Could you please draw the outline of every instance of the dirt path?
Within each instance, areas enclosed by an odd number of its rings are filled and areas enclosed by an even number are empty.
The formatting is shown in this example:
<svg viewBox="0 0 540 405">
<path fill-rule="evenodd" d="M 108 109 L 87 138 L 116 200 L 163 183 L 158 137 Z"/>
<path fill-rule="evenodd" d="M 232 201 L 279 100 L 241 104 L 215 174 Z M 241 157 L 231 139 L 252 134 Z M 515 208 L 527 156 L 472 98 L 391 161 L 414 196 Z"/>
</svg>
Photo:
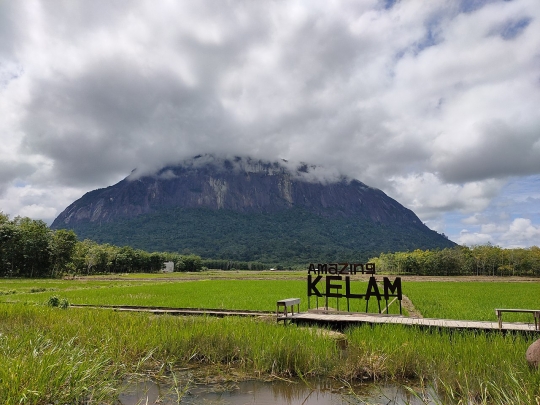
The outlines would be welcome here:
<svg viewBox="0 0 540 405">
<path fill-rule="evenodd" d="M 410 318 L 423 318 L 423 316 L 415 307 L 411 300 L 405 295 L 403 295 L 402 298 L 402 306 L 408 313 Z"/>
</svg>

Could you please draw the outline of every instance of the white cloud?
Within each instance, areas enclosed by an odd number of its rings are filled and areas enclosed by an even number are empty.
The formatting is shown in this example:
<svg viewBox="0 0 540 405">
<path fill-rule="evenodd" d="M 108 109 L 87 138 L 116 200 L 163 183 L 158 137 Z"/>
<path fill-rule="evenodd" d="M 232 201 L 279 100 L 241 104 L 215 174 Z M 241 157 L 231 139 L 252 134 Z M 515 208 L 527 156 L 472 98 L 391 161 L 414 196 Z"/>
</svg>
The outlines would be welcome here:
<svg viewBox="0 0 540 405">
<path fill-rule="evenodd" d="M 500 205 L 504 218 L 494 216 L 490 204 L 510 178 L 540 174 L 540 10 L 536 0 L 469 2 L 398 1 L 386 10 L 382 1 L 298 1 L 216 2 L 212 0 L 164 2 L 137 0 L 128 2 L 80 1 L 61 3 L 36 0 L 25 2 L 0 2 L 0 208 L 14 215 L 29 211 L 46 219 L 69 204 L 67 196 L 114 183 L 135 169 L 150 170 L 202 153 L 250 156 L 267 160 L 283 159 L 327 166 L 319 171 L 332 178 L 345 174 L 384 190 L 441 232 L 452 225 L 445 222 L 450 213 L 459 214 L 471 231 L 464 238 L 486 239 L 480 225 L 509 223 L 509 218 L 529 217 L 533 228 L 540 222 L 531 201 L 522 215 L 512 197 Z M 17 183 L 45 193 L 42 201 L 23 202 Z M 535 233 L 525 232 L 532 244 Z"/>
<path fill-rule="evenodd" d="M 540 247 L 540 226 L 536 226 L 531 223 L 531 220 L 523 218 L 515 218 L 512 222 L 507 230 L 502 234 L 501 239 L 502 241 L 515 247 L 526 247 L 532 244 Z"/>
<path fill-rule="evenodd" d="M 533 245 L 540 246 L 540 226 L 533 225 L 530 219 L 522 218 L 516 218 L 511 221 L 500 223 L 488 223 L 482 224 L 480 228 L 477 232 L 464 229 L 460 232 L 459 236 L 455 242 L 466 245 L 473 245 L 489 243 L 507 248 L 520 247 L 528 247 Z"/>
<path fill-rule="evenodd" d="M 65 187 L 61 188 L 56 188 L 38 187 L 27 184 L 15 184 L 8 188 L 0 198 L 0 211 L 8 215 L 12 218 L 16 216 L 26 216 L 35 219 L 41 219 L 50 224 L 70 203 L 79 198 L 86 192 L 82 189 Z"/>
<path fill-rule="evenodd" d="M 423 173 L 397 177 L 390 179 L 395 191 L 391 195 L 411 209 L 423 219 L 431 219 L 447 211 L 457 211 L 468 214 L 484 210 L 489 204 L 492 198 L 498 193 L 505 182 L 501 180 L 490 180 L 479 182 L 472 182 L 461 185 L 444 183 L 438 176 L 432 173 Z"/>
<path fill-rule="evenodd" d="M 474 232 L 472 233 L 465 229 L 460 232 L 459 238 L 455 241 L 459 244 L 468 246 L 481 245 L 489 243 L 493 243 L 493 236 L 489 234 L 478 233 Z"/>
<path fill-rule="evenodd" d="M 481 216 L 479 213 L 475 213 L 474 215 L 468 217 L 461 220 L 462 223 L 465 224 L 475 225 L 479 224 L 482 220 Z"/>
</svg>

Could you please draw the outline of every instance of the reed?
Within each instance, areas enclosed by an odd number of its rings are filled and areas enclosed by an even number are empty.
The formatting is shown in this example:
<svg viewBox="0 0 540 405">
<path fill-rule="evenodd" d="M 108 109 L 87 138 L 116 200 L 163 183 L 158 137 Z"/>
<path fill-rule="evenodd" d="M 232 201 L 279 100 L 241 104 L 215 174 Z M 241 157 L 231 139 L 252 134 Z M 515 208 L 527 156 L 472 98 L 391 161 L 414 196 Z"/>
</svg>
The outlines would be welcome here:
<svg viewBox="0 0 540 405">
<path fill-rule="evenodd" d="M 217 373 L 233 369 L 252 375 L 266 376 L 325 375 L 335 362 L 337 349 L 333 341 L 324 338 L 312 330 L 294 327 L 286 328 L 275 323 L 239 318 L 230 318 L 151 316 L 144 314 L 127 314 L 110 311 L 61 309 L 42 306 L 14 304 L 0 306 L 1 351 L 0 356 L 0 404 L 26 403 L 34 404 L 91 402 L 99 404 L 114 400 L 116 390 L 124 376 L 134 373 L 154 374 L 186 365 L 210 366 Z"/>
<path fill-rule="evenodd" d="M 16 302 L 12 304 L 0 304 L 0 403 L 11 404 L 87 403 L 92 404 L 114 403 L 125 376 L 140 373 L 158 377 L 184 367 L 197 367 L 211 375 L 233 376 L 246 375 L 262 378 L 319 377 L 332 378 L 353 386 L 357 383 L 390 381 L 437 391 L 443 403 L 468 404 L 540 404 L 540 372 L 528 368 L 523 354 L 536 337 L 518 335 L 476 332 L 441 332 L 387 325 L 354 327 L 346 331 L 348 346 L 346 351 L 340 350 L 331 338 L 317 330 L 283 325 L 261 319 L 157 316 L 101 310 L 49 307 L 45 305 L 53 294 L 72 303 L 114 304 L 268 310 L 275 310 L 275 300 L 296 296 L 302 298 L 302 309 L 306 309 L 305 281 L 292 279 L 272 280 L 238 280 L 146 281 L 131 279 L 110 281 L 100 280 L 10 280 L 2 286 L 10 294 L 0 295 L 0 300 Z M 539 292 L 537 283 L 477 283 L 407 282 L 404 291 L 425 316 L 461 319 L 494 319 L 494 307 L 535 307 Z"/>
<path fill-rule="evenodd" d="M 400 381 L 405 384 L 435 387 L 447 403 L 502 403 L 530 404 L 540 400 L 540 373 L 529 369 L 524 359 L 524 352 L 533 339 L 529 337 L 480 333 L 434 332 L 388 325 L 352 328 L 346 332 L 349 344 L 345 352 L 340 350 L 333 339 L 315 329 L 278 325 L 274 322 L 241 318 L 180 317 L 125 313 L 102 310 L 70 309 L 64 310 L 42 306 L 13 304 L 0 306 L 0 402 L 5 404 L 92 403 L 98 404 L 113 403 L 122 380 L 133 373 L 157 375 L 186 366 L 202 366 L 212 375 L 249 375 L 261 378 L 276 377 L 314 376 L 338 379 L 353 385 L 365 381 Z"/>
<path fill-rule="evenodd" d="M 446 403 L 481 404 L 533 404 L 540 400 L 540 372 L 530 369 L 526 363 L 524 353 L 535 338 L 531 336 L 478 332 L 466 332 L 430 331 L 396 325 L 390 328 L 383 326 L 353 328 L 348 332 L 351 348 L 347 362 L 343 367 L 348 379 L 394 380 L 419 384 L 427 388 L 436 388 Z M 507 398 L 514 398 L 509 403 Z"/>
</svg>

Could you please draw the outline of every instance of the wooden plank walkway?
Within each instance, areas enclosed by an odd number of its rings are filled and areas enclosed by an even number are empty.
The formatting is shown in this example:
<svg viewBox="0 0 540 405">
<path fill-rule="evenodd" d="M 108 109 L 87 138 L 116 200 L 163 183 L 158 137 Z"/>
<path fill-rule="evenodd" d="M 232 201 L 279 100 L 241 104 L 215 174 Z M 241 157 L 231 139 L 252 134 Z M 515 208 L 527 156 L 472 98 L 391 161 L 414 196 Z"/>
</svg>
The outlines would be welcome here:
<svg viewBox="0 0 540 405">
<path fill-rule="evenodd" d="M 295 323 L 313 323 L 346 326 L 365 324 L 398 324 L 414 326 L 440 328 L 497 331 L 499 330 L 498 322 L 457 320 L 425 318 L 411 318 L 398 315 L 391 315 L 367 313 L 355 313 L 339 312 L 325 313 L 319 311 L 315 312 L 306 312 L 277 317 L 278 321 L 289 321 Z M 165 314 L 181 316 L 204 315 L 221 317 L 228 316 L 257 317 L 264 316 L 276 316 L 275 312 L 270 312 L 239 310 L 204 309 L 184 308 L 151 307 L 131 306 L 73 304 L 69 307 L 80 308 L 93 308 L 106 309 L 124 312 L 143 312 L 155 314 Z M 527 332 L 540 334 L 540 331 L 536 330 L 534 324 L 502 322 L 502 331 Z"/>
<path fill-rule="evenodd" d="M 356 324 L 396 324 L 435 328 L 475 330 L 496 331 L 501 330 L 506 331 L 540 333 L 540 331 L 536 330 L 534 324 L 502 322 L 502 329 L 499 329 L 498 322 L 442 319 L 426 318 L 411 318 L 398 315 L 373 314 L 359 313 L 337 313 L 303 312 L 286 317 L 282 316 L 278 317 L 278 321 L 283 320 L 287 320 L 294 323 L 307 323 L 330 324 L 344 326 L 348 326 Z"/>
<path fill-rule="evenodd" d="M 275 312 L 267 312 L 243 310 L 232 310 L 210 309 L 180 308 L 158 307 L 127 306 L 113 305 L 98 305 L 76 304 L 70 304 L 70 307 L 79 308 L 89 308 L 108 309 L 123 312 L 143 312 L 155 314 L 164 314 L 181 316 L 198 315 L 205 315 L 221 317 L 230 316 L 252 317 L 269 316 L 275 316 Z"/>
</svg>

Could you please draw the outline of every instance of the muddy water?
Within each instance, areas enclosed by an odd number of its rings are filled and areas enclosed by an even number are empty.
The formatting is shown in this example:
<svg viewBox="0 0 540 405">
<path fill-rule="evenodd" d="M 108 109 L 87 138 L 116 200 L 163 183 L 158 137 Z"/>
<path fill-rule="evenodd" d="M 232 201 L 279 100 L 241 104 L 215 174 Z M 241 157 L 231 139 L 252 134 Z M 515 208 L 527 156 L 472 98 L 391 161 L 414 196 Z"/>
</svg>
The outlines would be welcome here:
<svg viewBox="0 0 540 405">
<path fill-rule="evenodd" d="M 252 404 L 260 405 L 273 404 L 296 405 L 345 405 L 355 404 L 416 405 L 435 404 L 440 402 L 433 399 L 413 395 L 407 390 L 401 387 L 388 385 L 368 385 L 356 388 L 352 394 L 346 387 L 335 387 L 331 388 L 321 383 L 307 385 L 303 382 L 295 383 L 279 381 L 275 382 L 248 381 L 233 383 L 203 385 L 191 383 L 184 385 L 180 383 L 177 389 L 170 385 L 157 383 L 150 381 L 129 383 L 119 398 L 121 405 L 163 405 L 182 404 L 191 405 L 195 404 L 244 405 Z"/>
</svg>

